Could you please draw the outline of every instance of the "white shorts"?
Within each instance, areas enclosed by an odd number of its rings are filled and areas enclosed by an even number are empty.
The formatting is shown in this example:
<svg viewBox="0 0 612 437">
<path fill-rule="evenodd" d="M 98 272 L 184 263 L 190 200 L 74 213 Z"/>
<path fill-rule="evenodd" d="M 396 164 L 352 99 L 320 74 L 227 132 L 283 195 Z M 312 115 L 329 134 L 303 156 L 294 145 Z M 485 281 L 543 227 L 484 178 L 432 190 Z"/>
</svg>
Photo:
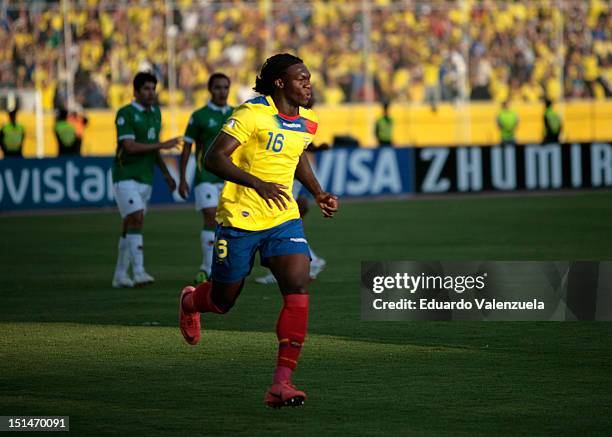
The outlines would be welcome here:
<svg viewBox="0 0 612 437">
<path fill-rule="evenodd" d="M 197 185 L 194 190 L 195 198 L 195 209 L 199 211 L 203 209 L 213 208 L 217 207 L 221 191 L 224 185 L 223 183 L 216 183 L 202 182 Z"/>
<path fill-rule="evenodd" d="M 121 217 L 124 218 L 128 215 L 143 209 L 146 214 L 147 205 L 152 193 L 152 185 L 144 184 L 134 180 L 124 180 L 113 184 L 113 188 L 114 194 Z"/>
</svg>

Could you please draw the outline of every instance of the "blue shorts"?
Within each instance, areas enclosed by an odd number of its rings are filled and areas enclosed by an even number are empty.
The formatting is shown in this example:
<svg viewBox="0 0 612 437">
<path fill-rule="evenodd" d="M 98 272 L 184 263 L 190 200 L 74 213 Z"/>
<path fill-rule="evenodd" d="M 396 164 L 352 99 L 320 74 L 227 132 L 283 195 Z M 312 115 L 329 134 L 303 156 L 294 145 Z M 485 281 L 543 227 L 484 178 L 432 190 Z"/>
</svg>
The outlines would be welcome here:
<svg viewBox="0 0 612 437">
<path fill-rule="evenodd" d="M 310 258 L 309 247 L 305 236 L 301 219 L 294 219 L 269 229 L 258 231 L 248 231 L 236 228 L 218 225 L 216 229 L 215 242 L 211 277 L 213 281 L 228 283 L 238 282 L 250 274 L 253 266 L 256 252 L 260 251 L 261 264 L 267 267 L 267 259 L 271 257 L 301 253 Z"/>
</svg>

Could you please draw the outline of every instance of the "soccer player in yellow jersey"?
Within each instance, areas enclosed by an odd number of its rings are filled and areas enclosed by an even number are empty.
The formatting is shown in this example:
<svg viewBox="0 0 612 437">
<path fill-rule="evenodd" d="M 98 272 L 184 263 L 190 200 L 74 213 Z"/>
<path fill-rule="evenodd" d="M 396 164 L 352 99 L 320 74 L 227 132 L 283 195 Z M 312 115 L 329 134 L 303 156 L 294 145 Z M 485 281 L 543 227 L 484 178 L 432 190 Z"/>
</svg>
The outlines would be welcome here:
<svg viewBox="0 0 612 437">
<path fill-rule="evenodd" d="M 308 314 L 309 251 L 297 205 L 291 194 L 294 176 L 311 192 L 325 217 L 332 217 L 338 209 L 337 197 L 322 190 L 313 173 L 304 151 L 312 141 L 317 129 L 317 118 L 313 111 L 305 108 L 312 95 L 309 71 L 301 59 L 289 54 L 278 54 L 268 59 L 263 65 L 254 90 L 263 95 L 243 104 L 231 115 L 207 153 L 204 167 L 226 181 L 218 203 L 216 237 L 211 281 L 182 289 L 179 307 L 179 323 L 182 334 L 189 344 L 196 345 L 200 338 L 200 313 L 209 312 L 224 314 L 232 308 L 252 268 L 256 252 L 260 252 L 262 264 L 270 268 L 277 280 L 284 302 L 277 324 L 278 356 L 272 384 L 265 396 L 265 403 L 272 407 L 295 406 L 302 405 L 307 395 L 292 384 L 291 379 L 305 338 Z"/>
</svg>

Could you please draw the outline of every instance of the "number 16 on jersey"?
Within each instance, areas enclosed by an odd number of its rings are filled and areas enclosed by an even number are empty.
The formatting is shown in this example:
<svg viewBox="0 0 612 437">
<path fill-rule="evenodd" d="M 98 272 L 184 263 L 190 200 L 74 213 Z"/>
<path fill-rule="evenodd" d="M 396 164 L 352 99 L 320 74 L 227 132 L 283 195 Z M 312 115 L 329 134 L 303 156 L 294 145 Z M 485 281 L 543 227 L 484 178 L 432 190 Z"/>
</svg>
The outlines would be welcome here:
<svg viewBox="0 0 612 437">
<path fill-rule="evenodd" d="M 277 153 L 281 151 L 283 147 L 284 135 L 281 133 L 274 135 L 274 133 L 270 131 L 266 134 L 268 134 L 269 138 L 268 142 L 266 146 L 266 150 L 269 150 L 271 148 L 272 151 Z"/>
</svg>

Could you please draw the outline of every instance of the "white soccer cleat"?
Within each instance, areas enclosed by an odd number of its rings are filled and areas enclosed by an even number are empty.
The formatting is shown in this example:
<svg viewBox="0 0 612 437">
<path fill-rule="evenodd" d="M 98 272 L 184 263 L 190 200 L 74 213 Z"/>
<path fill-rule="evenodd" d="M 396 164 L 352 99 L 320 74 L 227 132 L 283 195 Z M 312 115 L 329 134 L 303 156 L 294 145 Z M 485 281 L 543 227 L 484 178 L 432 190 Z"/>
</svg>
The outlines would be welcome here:
<svg viewBox="0 0 612 437">
<path fill-rule="evenodd" d="M 141 272 L 135 273 L 134 274 L 134 286 L 139 287 L 137 286 L 142 286 L 153 283 L 155 281 L 154 277 L 153 277 L 144 271 Z"/>
<path fill-rule="evenodd" d="M 316 278 L 325 267 L 326 266 L 326 262 L 323 258 L 317 257 L 312 260 L 310 266 L 310 278 L 312 279 L 316 279 Z"/>
<path fill-rule="evenodd" d="M 255 278 L 255 282 L 261 284 L 275 284 L 277 283 L 276 279 L 273 275 L 272 273 L 268 273 L 266 276 Z"/>
<path fill-rule="evenodd" d="M 130 288 L 134 287 L 134 283 L 127 274 L 121 275 L 119 275 L 115 274 L 113 278 L 112 285 L 113 288 Z"/>
</svg>

